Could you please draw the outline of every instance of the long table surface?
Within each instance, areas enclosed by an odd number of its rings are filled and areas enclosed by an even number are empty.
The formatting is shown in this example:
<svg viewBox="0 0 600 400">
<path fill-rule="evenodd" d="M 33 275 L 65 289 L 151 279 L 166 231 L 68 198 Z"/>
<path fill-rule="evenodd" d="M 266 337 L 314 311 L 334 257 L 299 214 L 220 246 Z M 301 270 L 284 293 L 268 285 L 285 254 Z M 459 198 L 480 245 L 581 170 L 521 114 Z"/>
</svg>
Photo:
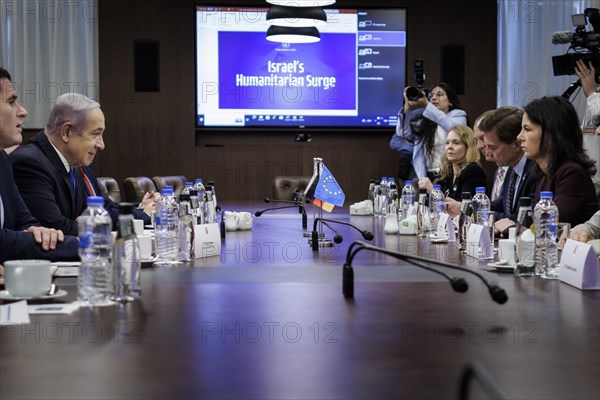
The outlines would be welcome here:
<svg viewBox="0 0 600 400">
<path fill-rule="evenodd" d="M 470 285 L 467 293 L 455 293 L 445 278 L 385 255 L 363 251 L 354 258 L 355 299 L 345 299 L 342 294 L 342 267 L 349 244 L 362 238 L 354 229 L 341 225 L 332 225 L 345 238 L 341 244 L 313 253 L 304 236 L 300 216 L 292 209 L 266 213 L 254 219 L 252 231 L 227 232 L 220 256 L 198 259 L 191 265 L 142 269 L 142 299 L 131 304 L 79 309 L 68 315 L 31 315 L 31 324 L 0 327 L 0 399 L 171 399 L 188 398 L 243 399 L 433 399 L 457 398 L 461 374 L 467 364 L 477 362 L 484 366 L 509 399 L 600 399 L 600 292 L 582 291 L 561 282 L 534 278 L 516 278 L 459 253 L 454 244 L 433 244 L 427 239 L 383 234 L 383 219 L 336 214 L 324 215 L 374 232 L 374 245 L 469 267 L 505 289 L 509 298 L 503 306 L 492 301 L 485 285 L 475 277 L 459 270 L 443 269 L 451 275 L 464 277 Z M 76 301 L 77 286 L 75 278 L 60 278 L 55 281 L 69 294 L 56 302 Z M 473 398 L 486 397 L 481 384 L 473 383 Z M 248 206 L 228 209 L 239 210 L 258 209 Z M 312 212 L 308 222 L 312 231 Z"/>
</svg>

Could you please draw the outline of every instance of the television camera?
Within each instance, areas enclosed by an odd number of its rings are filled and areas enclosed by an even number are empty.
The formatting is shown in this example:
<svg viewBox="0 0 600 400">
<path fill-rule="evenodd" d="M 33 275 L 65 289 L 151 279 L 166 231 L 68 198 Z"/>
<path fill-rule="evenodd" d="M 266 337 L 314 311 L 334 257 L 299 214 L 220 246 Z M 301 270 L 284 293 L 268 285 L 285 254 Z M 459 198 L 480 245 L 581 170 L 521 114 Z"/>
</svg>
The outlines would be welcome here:
<svg viewBox="0 0 600 400">
<path fill-rule="evenodd" d="M 575 14 L 571 16 L 574 27 L 576 27 L 574 32 L 570 31 L 555 32 L 552 36 L 552 44 L 570 44 L 566 54 L 552 57 L 552 61 L 554 76 L 567 75 L 571 75 L 575 74 L 576 61 L 580 59 L 587 63 L 591 62 L 599 75 L 600 73 L 600 10 L 595 8 L 586 8 L 583 14 Z M 585 28 L 587 21 L 592 25 L 593 31 L 586 31 Z"/>
</svg>

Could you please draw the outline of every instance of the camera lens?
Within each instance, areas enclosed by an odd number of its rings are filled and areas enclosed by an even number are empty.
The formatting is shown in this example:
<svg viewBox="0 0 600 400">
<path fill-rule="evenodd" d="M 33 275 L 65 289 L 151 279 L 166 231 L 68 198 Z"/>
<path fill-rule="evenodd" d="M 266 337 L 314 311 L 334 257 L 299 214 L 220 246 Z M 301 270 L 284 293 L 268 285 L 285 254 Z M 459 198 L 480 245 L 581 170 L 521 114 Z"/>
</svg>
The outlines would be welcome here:
<svg viewBox="0 0 600 400">
<path fill-rule="evenodd" d="M 406 95 L 409 101 L 414 101 L 424 96 L 423 92 L 416 88 L 417 87 L 409 86 L 406 90 Z"/>
</svg>

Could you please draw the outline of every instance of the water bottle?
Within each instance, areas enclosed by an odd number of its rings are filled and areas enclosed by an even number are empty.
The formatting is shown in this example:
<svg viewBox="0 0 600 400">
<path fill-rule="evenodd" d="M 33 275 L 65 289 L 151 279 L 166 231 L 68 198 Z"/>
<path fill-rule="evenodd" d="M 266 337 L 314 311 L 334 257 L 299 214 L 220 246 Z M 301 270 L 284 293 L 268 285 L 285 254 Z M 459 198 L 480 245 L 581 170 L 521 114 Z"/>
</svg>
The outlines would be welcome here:
<svg viewBox="0 0 600 400">
<path fill-rule="evenodd" d="M 381 212 L 380 207 L 381 209 L 379 194 L 380 196 L 381 190 L 381 182 L 377 179 L 374 184 L 373 193 L 373 204 L 374 216 L 380 216 Z"/>
<path fill-rule="evenodd" d="M 98 306 L 112 304 L 110 299 L 113 287 L 112 272 L 112 259 L 113 241 L 111 232 L 112 228 L 112 221 L 110 216 L 103 206 L 104 202 L 104 197 L 88 197 L 87 202 L 88 207 L 78 219 L 79 253 L 81 260 L 81 267 L 78 279 L 78 299 L 83 306 Z"/>
<path fill-rule="evenodd" d="M 141 294 L 140 278 L 141 264 L 141 256 L 139 244 L 137 237 L 134 231 L 134 225 L 132 213 L 135 205 L 130 203 L 119 203 L 119 214 L 117 236 L 114 247 L 113 282 L 113 291 L 112 300 L 124 303 L 136 300 Z"/>
<path fill-rule="evenodd" d="M 157 262 L 163 264 L 176 263 L 179 248 L 178 237 L 178 206 L 176 201 L 174 200 L 172 188 L 166 187 L 161 191 L 161 197 L 156 206 L 155 229 L 155 235 Z"/>
<path fill-rule="evenodd" d="M 385 234 L 397 234 L 399 230 L 399 222 L 397 214 L 398 212 L 398 194 L 397 189 L 395 183 L 391 183 L 387 198 L 386 205 L 386 218 L 384 228 Z"/>
<path fill-rule="evenodd" d="M 193 187 L 193 191 L 190 191 L 190 200 L 193 213 L 192 215 L 196 218 L 196 224 L 204 224 L 204 211 L 205 188 L 202 179 L 197 178 Z"/>
<path fill-rule="evenodd" d="M 402 214 L 405 219 L 409 217 L 408 212 L 409 208 L 413 205 L 415 197 L 415 190 L 412 184 L 412 180 L 406 180 L 404 186 L 402 190 L 401 198 L 402 206 Z"/>
<path fill-rule="evenodd" d="M 427 204 L 427 191 L 425 188 L 419 189 L 419 199 L 417 207 L 417 237 L 426 237 L 430 230 L 430 223 L 429 212 Z"/>
<path fill-rule="evenodd" d="M 369 200 L 371 203 L 372 209 L 374 209 L 375 189 L 375 179 L 370 179 L 370 182 L 368 191 L 368 195 L 367 200 Z"/>
<path fill-rule="evenodd" d="M 558 271 L 557 267 L 558 259 L 558 251 L 556 241 L 555 241 L 558 229 L 559 212 L 558 208 L 552 199 L 553 193 L 548 191 L 540 192 L 540 200 L 536 205 L 533 212 L 533 218 L 535 230 L 535 274 L 547 278 L 553 279 L 558 278 Z"/>
<path fill-rule="evenodd" d="M 472 221 L 471 219 L 472 211 L 471 205 L 472 197 L 471 192 L 462 192 L 461 197 L 461 203 L 458 228 L 459 244 L 460 251 L 463 253 L 467 253 L 467 236 L 468 230 Z"/>
<path fill-rule="evenodd" d="M 204 217 L 204 223 L 216 223 L 216 207 L 215 203 L 213 190 L 213 186 L 207 184 L 205 193 L 204 210 L 203 209 Z"/>
<path fill-rule="evenodd" d="M 471 204 L 472 209 L 473 213 L 473 221 L 478 224 L 483 224 L 483 221 L 479 221 L 478 212 L 483 211 L 490 211 L 491 203 L 489 198 L 485 192 L 485 187 L 476 187 L 476 194 L 472 197 Z"/>
<path fill-rule="evenodd" d="M 432 235 L 437 235 L 438 225 L 440 217 L 444 210 L 444 195 L 439 184 L 434 184 L 433 189 L 430 195 L 429 200 L 429 207 L 431 223 L 431 229 Z"/>
<path fill-rule="evenodd" d="M 211 186 L 212 196 L 213 205 L 216 211 L 218 209 L 218 205 L 217 198 L 215 182 L 213 181 L 208 181 L 207 186 Z M 215 223 L 216 221 L 216 215 L 215 217 Z"/>
<path fill-rule="evenodd" d="M 531 229 L 533 222 L 533 218 L 531 206 L 531 197 L 521 197 L 519 200 L 519 207 L 517 217 L 515 232 L 516 233 L 515 240 L 516 257 L 517 263 L 514 274 L 519 277 L 532 276 L 535 274 L 535 237 Z"/>
<path fill-rule="evenodd" d="M 178 226 L 179 246 L 178 260 L 184 262 L 191 262 L 195 257 L 194 248 L 195 244 L 194 235 L 195 220 L 191 212 L 190 194 L 181 193 L 179 200 L 179 222 Z"/>
</svg>

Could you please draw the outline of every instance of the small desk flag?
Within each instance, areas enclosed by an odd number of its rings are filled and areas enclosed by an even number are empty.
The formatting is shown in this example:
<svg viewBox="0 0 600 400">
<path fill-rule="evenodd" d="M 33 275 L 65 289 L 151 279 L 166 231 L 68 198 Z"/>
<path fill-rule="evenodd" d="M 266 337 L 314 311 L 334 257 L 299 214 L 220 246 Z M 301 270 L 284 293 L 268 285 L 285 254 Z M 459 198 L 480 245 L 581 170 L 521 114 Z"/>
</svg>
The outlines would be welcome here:
<svg viewBox="0 0 600 400">
<path fill-rule="evenodd" d="M 335 206 L 343 206 L 345 198 L 345 195 L 334 177 L 327 168 L 324 163 L 321 163 L 321 172 L 318 183 L 317 183 L 314 194 L 315 199 L 314 199 L 313 204 L 317 205 L 327 212 L 331 212 Z"/>
</svg>

